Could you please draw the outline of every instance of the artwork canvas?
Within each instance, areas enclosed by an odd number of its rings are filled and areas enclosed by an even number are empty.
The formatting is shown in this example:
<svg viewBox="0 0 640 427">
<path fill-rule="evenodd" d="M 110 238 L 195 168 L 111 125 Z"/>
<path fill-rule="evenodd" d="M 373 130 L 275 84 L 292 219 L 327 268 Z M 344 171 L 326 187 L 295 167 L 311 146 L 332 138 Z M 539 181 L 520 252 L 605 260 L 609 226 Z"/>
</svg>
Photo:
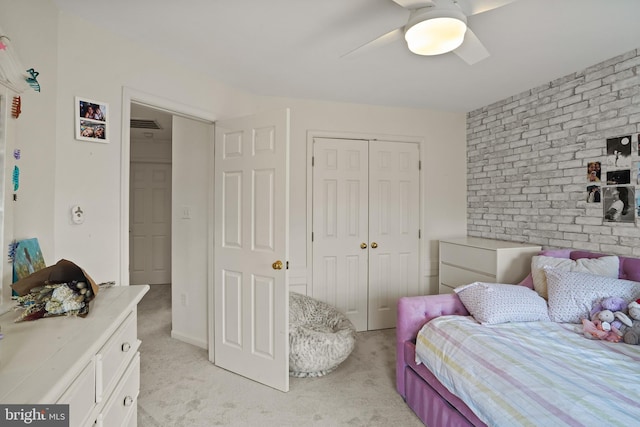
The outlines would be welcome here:
<svg viewBox="0 0 640 427">
<path fill-rule="evenodd" d="M 15 251 L 15 255 L 13 263 L 13 276 L 14 282 L 28 276 L 34 272 L 46 267 L 37 238 L 33 238 L 29 239 L 23 240 L 17 242 Z"/>
</svg>

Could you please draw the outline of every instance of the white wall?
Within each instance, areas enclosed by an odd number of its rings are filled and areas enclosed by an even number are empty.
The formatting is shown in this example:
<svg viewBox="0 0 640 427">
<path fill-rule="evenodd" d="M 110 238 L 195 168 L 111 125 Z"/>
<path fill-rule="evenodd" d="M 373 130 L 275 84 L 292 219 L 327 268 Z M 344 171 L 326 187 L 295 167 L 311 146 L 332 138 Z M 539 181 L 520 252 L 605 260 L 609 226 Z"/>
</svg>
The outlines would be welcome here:
<svg viewBox="0 0 640 427">
<path fill-rule="evenodd" d="M 206 112 L 219 119 L 246 115 L 261 110 L 290 107 L 292 112 L 291 177 L 291 272 L 297 282 L 304 282 L 307 272 L 307 159 L 306 146 L 308 131 L 342 132 L 355 135 L 410 136 L 422 139 L 424 217 L 423 228 L 424 244 L 423 259 L 426 275 L 437 258 L 437 238 L 466 233 L 466 201 L 465 114 L 275 98 L 258 98 L 226 86 L 192 70 L 170 62 L 133 44 L 66 14 L 57 14 L 50 1 L 26 2 L 0 0 L 0 25 L 13 35 L 24 61 L 33 63 L 42 73 L 43 93 L 26 95 L 24 116 L 16 123 L 11 138 L 27 149 L 24 158 L 25 184 L 20 213 L 16 207 L 14 230 L 27 237 L 34 235 L 41 239 L 45 261 L 52 263 L 63 257 L 78 263 L 97 281 L 118 280 L 121 269 L 120 262 L 121 234 L 120 179 L 125 165 L 121 165 L 122 108 L 123 86 Z M 74 137 L 74 96 L 82 96 L 109 104 L 110 143 L 104 144 L 76 141 Z M 200 303 L 207 300 L 206 285 L 198 275 L 185 289 L 189 303 L 198 304 L 175 314 L 173 319 L 175 332 L 195 343 L 206 339 L 206 309 Z M 73 204 L 81 204 L 87 213 L 83 225 L 72 225 L 69 210 Z M 97 33 L 101 44 L 97 51 L 82 44 L 83 35 Z M 428 289 L 435 293 L 437 285 L 434 281 Z"/>
<path fill-rule="evenodd" d="M 174 116 L 173 121 L 173 135 L 174 147 L 172 159 L 172 251 L 172 336 L 202 347 L 207 348 L 207 307 L 208 261 L 213 261 L 213 254 L 208 252 L 209 237 L 207 231 L 210 216 L 209 205 L 212 196 L 210 192 L 212 185 L 210 181 L 211 152 L 213 137 L 213 126 L 190 119 Z M 185 216 L 185 208 L 190 212 Z"/>
<path fill-rule="evenodd" d="M 88 271 L 97 281 L 116 280 L 120 277 L 120 186 L 121 168 L 129 165 L 121 165 L 121 143 L 122 92 L 124 87 L 151 94 L 218 115 L 217 111 L 224 111 L 229 114 L 246 114 L 254 109 L 251 97 L 224 86 L 198 73 L 167 61 L 160 57 L 109 33 L 100 32 L 101 47 L 98 55 L 81 48 L 80 35 L 97 32 L 96 28 L 74 17 L 61 13 L 58 26 L 59 64 L 57 143 L 56 157 L 55 254 L 74 260 Z M 72 114 L 75 96 L 82 96 L 109 104 L 111 124 L 109 145 L 74 140 Z M 80 226 L 73 225 L 67 212 L 75 204 L 82 204 L 86 213 L 85 223 Z"/>
<path fill-rule="evenodd" d="M 7 118 L 7 132 L 5 192 L 5 225 L 0 262 L 4 263 L 2 283 L 11 283 L 11 266 L 6 264 L 8 243 L 15 239 L 38 237 L 45 261 L 55 263 L 53 228 L 53 209 L 55 193 L 54 177 L 56 144 L 57 50 L 56 38 L 57 22 L 52 17 L 58 13 L 51 2 L 16 1 L 2 0 L 0 4 L 0 28 L 11 40 L 14 48 L 25 69 L 33 67 L 41 74 L 37 78 L 41 86 L 41 93 L 30 89 L 21 94 L 22 112 L 18 119 Z M 20 185 L 17 202 L 12 201 L 13 190 L 10 177 L 15 164 L 20 168 Z M 14 161 L 12 155 L 14 147 L 21 150 L 21 161 Z M 14 94 L 0 85 L 1 90 L 9 99 L 9 105 Z M 11 291 L 4 286 L 3 293 L 6 302 Z"/>
<path fill-rule="evenodd" d="M 421 225 L 423 246 L 422 260 L 425 276 L 425 293 L 438 293 L 437 281 L 438 239 L 466 234 L 466 119 L 464 113 L 452 113 L 420 109 L 396 108 L 303 100 L 268 98 L 259 106 L 264 109 L 291 107 L 291 214 L 290 275 L 293 284 L 298 284 L 307 277 L 307 239 L 312 231 L 307 229 L 307 170 L 308 166 L 307 151 L 307 135 L 310 130 L 316 133 L 327 132 L 375 138 L 413 137 L 423 140 L 420 149 L 423 162 L 422 175 L 423 221 Z"/>
</svg>

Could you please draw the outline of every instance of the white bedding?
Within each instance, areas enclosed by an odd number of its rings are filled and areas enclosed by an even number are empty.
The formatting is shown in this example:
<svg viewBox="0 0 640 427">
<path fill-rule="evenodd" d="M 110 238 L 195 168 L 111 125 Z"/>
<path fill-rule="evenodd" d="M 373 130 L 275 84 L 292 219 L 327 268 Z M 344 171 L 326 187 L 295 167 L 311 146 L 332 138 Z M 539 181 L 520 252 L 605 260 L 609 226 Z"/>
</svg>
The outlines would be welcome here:
<svg viewBox="0 0 640 427">
<path fill-rule="evenodd" d="M 448 390 L 461 398 L 478 417 L 490 426 L 625 426 L 638 425 L 640 418 L 640 346 L 585 339 L 581 333 L 581 325 L 562 324 L 551 322 L 506 323 L 495 325 L 481 325 L 469 316 L 442 316 L 427 322 L 418 335 L 416 346 L 416 362 L 425 364 Z"/>
</svg>

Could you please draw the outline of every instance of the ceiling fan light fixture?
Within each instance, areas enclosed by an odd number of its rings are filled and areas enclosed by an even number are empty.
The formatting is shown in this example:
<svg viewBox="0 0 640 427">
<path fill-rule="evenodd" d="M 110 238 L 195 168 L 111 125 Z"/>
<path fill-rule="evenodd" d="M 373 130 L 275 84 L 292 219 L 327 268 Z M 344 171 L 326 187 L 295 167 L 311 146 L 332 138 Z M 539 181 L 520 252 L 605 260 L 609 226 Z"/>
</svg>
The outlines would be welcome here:
<svg viewBox="0 0 640 427">
<path fill-rule="evenodd" d="M 414 53 L 420 55 L 439 55 L 452 51 L 462 44 L 467 28 L 465 15 L 460 11 L 454 9 L 434 10 L 430 8 L 416 10 L 410 18 L 405 30 L 405 37 L 409 50 Z"/>
</svg>

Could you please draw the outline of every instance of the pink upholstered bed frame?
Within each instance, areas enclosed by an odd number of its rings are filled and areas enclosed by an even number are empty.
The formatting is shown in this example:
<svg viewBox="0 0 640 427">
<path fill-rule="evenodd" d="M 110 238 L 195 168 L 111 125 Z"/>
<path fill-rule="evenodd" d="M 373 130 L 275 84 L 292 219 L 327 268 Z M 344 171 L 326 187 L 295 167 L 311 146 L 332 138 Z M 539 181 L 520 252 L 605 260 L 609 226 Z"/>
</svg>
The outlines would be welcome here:
<svg viewBox="0 0 640 427">
<path fill-rule="evenodd" d="M 424 324 L 435 317 L 452 314 L 470 315 L 455 293 L 439 295 L 400 298 L 398 302 L 398 315 L 396 328 L 396 382 L 397 390 L 409 406 L 428 427 L 486 426 L 467 406 L 464 402 L 447 390 L 424 365 L 415 365 L 415 341 L 417 334 Z M 634 258 L 620 257 L 620 269 L 619 278 L 640 282 L 640 259 Z M 597 258 L 607 254 L 567 249 L 541 251 L 541 255 L 572 259 L 587 258 Z M 530 275 L 519 284 L 532 288 L 532 280 Z"/>
</svg>

